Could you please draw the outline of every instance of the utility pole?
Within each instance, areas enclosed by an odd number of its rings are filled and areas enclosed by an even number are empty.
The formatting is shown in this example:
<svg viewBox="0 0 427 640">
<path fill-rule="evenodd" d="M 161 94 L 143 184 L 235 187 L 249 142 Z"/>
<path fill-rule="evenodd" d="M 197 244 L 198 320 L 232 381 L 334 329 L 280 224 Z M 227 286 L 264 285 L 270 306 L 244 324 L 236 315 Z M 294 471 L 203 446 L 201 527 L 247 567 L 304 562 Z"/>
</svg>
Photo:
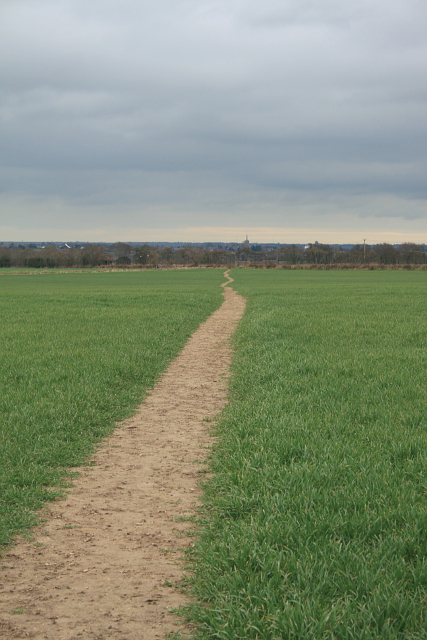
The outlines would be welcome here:
<svg viewBox="0 0 427 640">
<path fill-rule="evenodd" d="M 364 245 L 363 243 L 364 251 L 364 263 L 365 265 L 366 255 L 366 239 L 363 240 Z"/>
</svg>

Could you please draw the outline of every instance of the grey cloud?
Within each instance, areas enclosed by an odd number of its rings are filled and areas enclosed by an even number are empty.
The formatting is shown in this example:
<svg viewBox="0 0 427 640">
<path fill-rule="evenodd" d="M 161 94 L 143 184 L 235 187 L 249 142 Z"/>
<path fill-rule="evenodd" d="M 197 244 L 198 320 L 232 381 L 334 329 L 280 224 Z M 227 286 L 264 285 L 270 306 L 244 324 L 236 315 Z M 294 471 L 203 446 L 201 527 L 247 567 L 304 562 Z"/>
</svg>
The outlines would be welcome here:
<svg viewBox="0 0 427 640">
<path fill-rule="evenodd" d="M 422 26 L 427 10 L 424 2 L 398 0 L 373 2 L 268 0 L 262 4 L 250 0 L 211 2 L 165 0 L 143 3 L 131 0 L 101 2 L 17 0 L 3 3 L 1 42 L 3 60 L 1 109 L 4 164 L 2 191 L 17 194 L 60 197 L 77 208 L 86 204 L 121 207 L 166 203 L 182 217 L 182 210 L 201 211 L 214 198 L 218 210 L 231 208 L 236 218 L 246 215 L 248 202 L 254 193 L 268 204 L 296 192 L 299 201 L 347 196 L 391 194 L 410 201 L 425 197 L 426 95 L 423 82 L 427 48 Z M 395 215 L 387 208 L 371 215 Z M 270 219 L 281 219 L 280 206 Z M 409 204 L 407 217 L 415 215 Z"/>
</svg>

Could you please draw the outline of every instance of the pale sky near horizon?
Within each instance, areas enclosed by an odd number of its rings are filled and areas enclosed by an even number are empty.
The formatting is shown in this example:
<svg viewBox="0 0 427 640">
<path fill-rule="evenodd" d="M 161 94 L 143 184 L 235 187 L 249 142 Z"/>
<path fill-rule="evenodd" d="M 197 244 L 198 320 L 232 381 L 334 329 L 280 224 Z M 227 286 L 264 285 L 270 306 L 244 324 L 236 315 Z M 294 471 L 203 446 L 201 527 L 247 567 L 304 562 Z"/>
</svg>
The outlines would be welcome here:
<svg viewBox="0 0 427 640">
<path fill-rule="evenodd" d="M 427 241 L 426 134 L 427 92 L 427 2 L 421 0 L 216 0 L 1 0 L 0 7 L 1 102 L 0 241 L 242 241 L 247 235 L 253 242 L 326 242 L 334 243 Z"/>
</svg>

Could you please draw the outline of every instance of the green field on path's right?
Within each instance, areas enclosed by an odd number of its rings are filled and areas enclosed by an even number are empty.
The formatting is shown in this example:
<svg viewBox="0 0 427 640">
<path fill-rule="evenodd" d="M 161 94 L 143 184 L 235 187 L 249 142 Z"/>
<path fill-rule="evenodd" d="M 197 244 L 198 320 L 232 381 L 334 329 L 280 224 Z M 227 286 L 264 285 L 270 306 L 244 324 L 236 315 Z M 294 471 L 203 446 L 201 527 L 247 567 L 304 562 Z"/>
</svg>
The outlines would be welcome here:
<svg viewBox="0 0 427 640">
<path fill-rule="evenodd" d="M 198 541 L 191 552 L 193 594 L 199 599 L 188 614 L 197 624 L 197 638 L 238 639 L 404 639 L 427 638 L 427 432 L 426 428 L 427 354 L 427 274 L 423 272 L 241 270 L 232 270 L 233 287 L 248 299 L 247 311 L 237 331 L 230 402 L 217 428 L 219 437 L 211 461 L 213 476 L 207 481 Z"/>
</svg>

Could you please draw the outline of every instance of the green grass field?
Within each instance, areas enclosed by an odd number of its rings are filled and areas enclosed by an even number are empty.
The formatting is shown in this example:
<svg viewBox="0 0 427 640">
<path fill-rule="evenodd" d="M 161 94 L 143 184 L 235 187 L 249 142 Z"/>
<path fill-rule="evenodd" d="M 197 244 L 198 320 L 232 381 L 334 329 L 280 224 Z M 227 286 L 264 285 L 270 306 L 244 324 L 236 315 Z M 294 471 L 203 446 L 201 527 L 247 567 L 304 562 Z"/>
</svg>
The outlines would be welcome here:
<svg viewBox="0 0 427 640">
<path fill-rule="evenodd" d="M 218 441 L 210 462 L 214 473 L 206 487 L 198 539 L 188 558 L 195 572 L 190 584 L 197 601 L 187 613 L 197 624 L 196 637 L 206 640 L 359 639 L 415 640 L 427 637 L 427 519 L 426 348 L 427 274 L 423 272 L 245 270 L 233 270 L 234 287 L 248 298 L 248 310 L 237 332 L 230 402 L 218 425 Z M 88 460 L 96 443 L 112 430 L 115 422 L 128 416 L 199 324 L 220 304 L 221 271 L 198 271 L 1 275 L 0 285 L 2 364 L 0 378 L 0 545 L 36 521 L 38 509 L 70 480 L 65 469 Z"/>
<path fill-rule="evenodd" d="M 427 274 L 422 272 L 326 272 L 235 270 L 233 286 L 248 299 L 247 312 L 237 332 L 230 403 L 218 426 L 219 439 L 210 464 L 215 475 L 207 482 L 198 540 L 188 559 L 195 573 L 189 584 L 198 601 L 187 613 L 197 624 L 196 638 L 229 640 L 410 639 L 427 638 L 427 434 L 426 430 L 427 352 Z"/>
<path fill-rule="evenodd" d="M 96 443 L 112 430 L 115 422 L 129 416 L 159 375 L 177 354 L 198 325 L 218 307 L 222 300 L 220 284 L 224 279 L 220 270 L 154 272 L 11 275 L 4 271 L 0 279 L 0 300 L 1 316 L 0 333 L 1 355 L 0 384 L 0 545 L 7 544 L 16 532 L 21 531 L 35 522 L 37 509 L 67 482 L 66 467 L 77 466 L 89 458 Z"/>
</svg>

